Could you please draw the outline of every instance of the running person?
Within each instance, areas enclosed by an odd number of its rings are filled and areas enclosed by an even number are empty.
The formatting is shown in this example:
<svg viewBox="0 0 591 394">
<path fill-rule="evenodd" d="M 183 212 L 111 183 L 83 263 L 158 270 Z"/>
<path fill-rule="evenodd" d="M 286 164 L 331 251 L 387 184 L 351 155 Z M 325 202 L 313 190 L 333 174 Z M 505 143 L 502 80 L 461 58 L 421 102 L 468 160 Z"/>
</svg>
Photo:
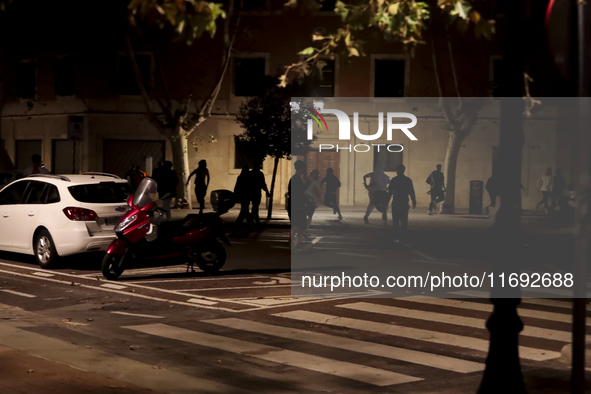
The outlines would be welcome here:
<svg viewBox="0 0 591 394">
<path fill-rule="evenodd" d="M 321 186 L 326 182 L 326 190 L 324 200 L 324 205 L 333 209 L 333 214 L 338 214 L 338 220 L 342 220 L 342 217 L 340 209 L 338 205 L 338 201 L 337 189 L 341 187 L 341 183 L 338 178 L 334 174 L 333 168 L 327 168 L 326 172 L 326 176 L 321 180 Z"/>
</svg>

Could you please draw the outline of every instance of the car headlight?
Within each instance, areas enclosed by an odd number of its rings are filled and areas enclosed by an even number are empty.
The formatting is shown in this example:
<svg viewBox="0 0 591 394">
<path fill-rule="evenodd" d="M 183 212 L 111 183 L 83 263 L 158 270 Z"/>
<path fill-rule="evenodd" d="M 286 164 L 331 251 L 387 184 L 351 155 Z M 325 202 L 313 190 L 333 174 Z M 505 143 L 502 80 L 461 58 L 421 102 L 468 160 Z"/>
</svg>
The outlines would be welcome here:
<svg viewBox="0 0 591 394">
<path fill-rule="evenodd" d="M 132 222 L 136 220 L 138 214 L 134 214 L 132 215 L 124 218 L 115 226 L 114 231 L 117 232 L 121 232 L 127 228 Z"/>
</svg>

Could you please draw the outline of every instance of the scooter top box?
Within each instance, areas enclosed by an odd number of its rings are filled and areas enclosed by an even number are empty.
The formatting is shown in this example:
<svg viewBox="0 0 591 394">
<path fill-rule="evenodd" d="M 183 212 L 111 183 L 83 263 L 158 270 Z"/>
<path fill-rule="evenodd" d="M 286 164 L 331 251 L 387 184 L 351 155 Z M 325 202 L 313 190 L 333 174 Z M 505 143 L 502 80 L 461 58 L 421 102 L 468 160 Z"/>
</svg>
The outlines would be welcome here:
<svg viewBox="0 0 591 394">
<path fill-rule="evenodd" d="M 210 199 L 213 209 L 220 214 L 222 214 L 228 211 L 235 205 L 234 193 L 228 190 L 219 189 L 221 190 L 216 190 L 212 191 L 210 195 Z"/>
</svg>

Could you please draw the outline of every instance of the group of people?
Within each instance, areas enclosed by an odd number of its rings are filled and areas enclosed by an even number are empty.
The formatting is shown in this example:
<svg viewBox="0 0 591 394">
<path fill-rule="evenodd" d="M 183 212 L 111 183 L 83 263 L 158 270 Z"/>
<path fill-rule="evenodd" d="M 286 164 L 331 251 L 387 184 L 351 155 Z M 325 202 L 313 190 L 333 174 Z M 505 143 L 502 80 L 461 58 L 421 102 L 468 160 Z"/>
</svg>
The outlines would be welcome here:
<svg viewBox="0 0 591 394">
<path fill-rule="evenodd" d="M 247 230 L 251 228 L 254 222 L 258 228 L 260 225 L 259 208 L 262 197 L 263 190 L 268 198 L 270 195 L 263 172 L 261 170 L 262 163 L 257 162 L 250 171 L 248 166 L 243 167 L 240 174 L 237 179 L 234 190 L 235 203 L 239 203 L 241 208 L 236 223 L 238 226 L 242 226 L 244 221 L 246 221 Z"/>
<path fill-rule="evenodd" d="M 296 250 L 300 250 L 300 245 L 306 233 L 312 222 L 312 218 L 317 207 L 322 204 L 333 209 L 333 214 L 338 214 L 338 219 L 342 221 L 342 215 L 338 206 L 337 197 L 337 190 L 341 185 L 332 168 L 328 168 L 325 176 L 320 182 L 320 172 L 315 169 L 306 177 L 306 165 L 303 161 L 299 160 L 294 163 L 295 173 L 290 180 L 288 188 L 288 211 L 292 226 L 291 240 Z M 405 165 L 398 165 L 396 169 L 397 176 L 391 179 L 385 174 L 383 165 L 377 164 L 373 172 L 366 174 L 363 178 L 364 185 L 368 191 L 369 203 L 364 218 L 365 223 L 369 223 L 369 217 L 374 208 L 382 212 L 382 219 L 387 225 L 387 208 L 391 199 L 392 205 L 392 218 L 396 242 L 401 240 L 408 228 L 409 198 L 412 203 L 412 209 L 416 208 L 416 198 L 412 180 L 404 174 L 405 170 Z M 440 186 L 438 182 L 443 179 L 443 174 L 439 176 L 432 173 L 427 181 L 432 184 L 431 193 L 435 197 L 434 201 L 441 197 L 441 193 L 436 189 Z M 323 201 L 321 195 L 321 187 L 326 182 L 326 191 Z M 440 173 L 440 166 L 437 167 Z"/>
</svg>

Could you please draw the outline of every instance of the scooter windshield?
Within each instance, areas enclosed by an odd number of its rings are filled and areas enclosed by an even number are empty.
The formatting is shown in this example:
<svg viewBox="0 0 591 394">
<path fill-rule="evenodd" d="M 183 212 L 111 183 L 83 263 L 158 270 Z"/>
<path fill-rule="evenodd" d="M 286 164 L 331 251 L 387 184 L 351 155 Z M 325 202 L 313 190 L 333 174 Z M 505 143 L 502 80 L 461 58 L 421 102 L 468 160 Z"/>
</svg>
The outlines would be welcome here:
<svg viewBox="0 0 591 394">
<path fill-rule="evenodd" d="M 158 200 L 157 183 L 152 178 L 146 177 L 140 183 L 134 195 L 133 205 L 139 208 L 142 208 L 153 202 Z"/>
</svg>

